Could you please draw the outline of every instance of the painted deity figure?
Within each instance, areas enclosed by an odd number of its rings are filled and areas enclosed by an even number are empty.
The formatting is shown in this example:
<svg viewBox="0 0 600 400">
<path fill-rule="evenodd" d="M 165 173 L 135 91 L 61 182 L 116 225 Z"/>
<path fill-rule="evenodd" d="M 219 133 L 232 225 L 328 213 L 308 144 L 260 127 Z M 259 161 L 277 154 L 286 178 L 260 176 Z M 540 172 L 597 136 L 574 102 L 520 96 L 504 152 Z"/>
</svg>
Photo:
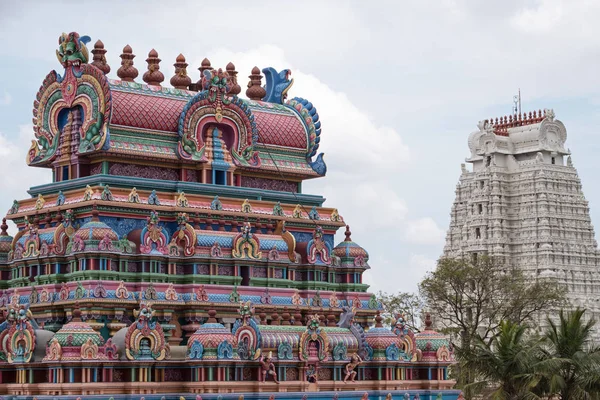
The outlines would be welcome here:
<svg viewBox="0 0 600 400">
<path fill-rule="evenodd" d="M 57 197 L 56 204 L 57 206 L 61 206 L 65 204 L 66 198 L 63 192 L 61 191 L 60 190 Z"/>
<path fill-rule="evenodd" d="M 140 198 L 136 188 L 134 186 L 128 196 L 128 202 L 133 203 L 140 203 Z"/>
<path fill-rule="evenodd" d="M 37 210 L 39 210 L 43 208 L 45 203 L 45 199 L 43 198 L 42 194 L 38 194 L 38 197 L 36 201 L 35 208 Z"/>
<path fill-rule="evenodd" d="M 13 214 L 17 213 L 20 207 L 19 202 L 16 200 L 14 200 L 12 205 L 8 213 L 9 214 Z"/>
<path fill-rule="evenodd" d="M 101 199 L 105 201 L 113 201 L 113 196 L 108 185 L 105 185 L 103 191 L 101 195 Z"/>
<path fill-rule="evenodd" d="M 357 375 L 357 367 L 362 363 L 362 359 L 357 354 L 353 354 L 351 357 L 350 363 L 348 363 L 345 367 L 346 374 L 344 380 L 345 384 L 350 377 L 351 381 L 351 382 L 355 382 L 355 379 Z"/>
<path fill-rule="evenodd" d="M 222 249 L 219 243 L 216 240 L 211 248 L 211 256 L 214 257 L 222 257 Z"/>
<path fill-rule="evenodd" d="M 334 222 L 340 222 L 341 220 L 341 218 L 337 209 L 333 209 L 332 214 L 331 212 L 330 220 Z"/>
<path fill-rule="evenodd" d="M 281 206 L 280 202 L 278 201 L 274 206 L 273 211 L 273 215 L 276 216 L 285 216 L 283 209 Z"/>
<path fill-rule="evenodd" d="M 253 235 L 251 230 L 251 226 L 249 222 L 246 222 L 243 226 L 239 234 L 234 238 L 232 254 L 233 258 L 244 258 L 246 257 L 254 259 L 258 259 L 262 256 L 260 250 L 259 251 L 260 245 L 258 238 Z"/>
<path fill-rule="evenodd" d="M 245 302 L 240 301 L 240 307 L 239 312 L 242 319 L 243 325 L 247 325 L 249 320 L 250 319 L 251 319 L 254 313 L 254 307 L 252 307 L 252 304 L 250 300 L 249 300 Z"/>
<path fill-rule="evenodd" d="M 307 368 L 306 373 L 307 381 L 310 383 L 318 383 L 318 369 L 316 365 L 314 364 L 310 364 Z"/>
<path fill-rule="evenodd" d="M 326 264 L 331 264 L 331 246 L 325 242 L 324 237 L 324 233 L 321 226 L 317 226 L 313 233 L 313 239 L 309 241 L 307 248 L 307 259 L 309 263 L 313 264 L 320 261 Z"/>
<path fill-rule="evenodd" d="M 219 197 L 220 196 L 216 195 L 211 203 L 211 210 L 219 210 L 219 211 L 223 209 L 221 201 L 220 202 Z"/>
<path fill-rule="evenodd" d="M 265 382 L 268 375 L 273 377 L 275 383 L 279 384 L 280 383 L 277 378 L 277 374 L 275 370 L 275 366 L 272 360 L 272 354 L 270 351 L 267 357 L 261 356 L 259 361 L 260 365 L 260 378 L 261 382 Z"/>
<path fill-rule="evenodd" d="M 248 199 L 245 199 L 243 203 L 242 202 L 241 211 L 244 213 L 252 213 L 252 207 Z"/>
<path fill-rule="evenodd" d="M 179 195 L 176 202 L 178 207 L 188 207 L 189 203 L 186 197 L 184 192 L 182 190 Z"/>
<path fill-rule="evenodd" d="M 297 204 L 295 208 L 294 209 L 292 214 L 293 218 L 302 218 L 302 209 L 300 204 Z"/>
<path fill-rule="evenodd" d="M 83 200 L 84 201 L 88 201 L 92 200 L 93 193 L 93 189 L 88 185 L 86 185 L 86 189 L 84 193 Z"/>
<path fill-rule="evenodd" d="M 148 198 L 148 204 L 151 205 L 160 205 L 160 201 L 156 192 L 157 191 L 153 189 Z"/>
</svg>

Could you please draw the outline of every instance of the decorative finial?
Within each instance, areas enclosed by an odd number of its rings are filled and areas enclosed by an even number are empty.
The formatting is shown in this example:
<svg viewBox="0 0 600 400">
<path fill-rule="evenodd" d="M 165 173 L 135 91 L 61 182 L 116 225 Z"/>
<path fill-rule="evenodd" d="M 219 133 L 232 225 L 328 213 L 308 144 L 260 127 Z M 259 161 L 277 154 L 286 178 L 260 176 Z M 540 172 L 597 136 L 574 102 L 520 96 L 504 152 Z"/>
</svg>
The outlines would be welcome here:
<svg viewBox="0 0 600 400">
<path fill-rule="evenodd" d="M 376 325 L 375 326 L 376 328 L 380 328 L 383 327 L 382 320 L 383 322 L 383 317 L 381 315 L 380 311 L 377 311 L 377 314 L 375 318 Z"/>
<path fill-rule="evenodd" d="M 208 317 L 209 317 L 207 321 L 205 322 L 210 323 L 217 323 L 217 321 L 216 317 L 217 313 L 216 310 L 212 309 L 210 310 L 208 310 Z"/>
<path fill-rule="evenodd" d="M 428 311 L 425 315 L 425 330 L 431 330 L 432 328 L 432 322 L 431 315 Z"/>
<path fill-rule="evenodd" d="M 262 87 L 261 82 L 262 76 L 259 68 L 256 66 L 252 69 L 250 77 L 249 75 L 250 80 L 246 94 L 247 97 L 252 100 L 259 101 L 266 95 L 266 90 Z"/>
<path fill-rule="evenodd" d="M 135 56 L 132 52 L 131 46 L 127 45 L 123 49 L 123 51 L 120 57 L 122 59 L 121 66 L 118 70 L 117 73 L 118 76 L 122 81 L 133 82 L 138 75 L 138 70 L 134 66 L 133 60 Z"/>
<path fill-rule="evenodd" d="M 77 322 L 81 322 L 81 313 L 80 309 L 79 302 L 76 302 L 72 311 L 72 321 Z"/>
<path fill-rule="evenodd" d="M 93 60 L 91 64 L 102 71 L 105 75 L 109 73 L 111 69 L 107 62 L 105 55 L 107 51 L 104 49 L 104 45 L 101 40 L 97 40 L 94 45 L 94 49 L 90 52 L 93 54 Z"/>
<path fill-rule="evenodd" d="M 226 67 L 226 70 L 230 78 L 230 81 L 231 87 L 229 91 L 229 95 L 237 95 L 241 92 L 241 88 L 237 81 L 237 76 L 238 72 L 235 69 L 235 65 L 231 62 L 229 62 Z"/>
<path fill-rule="evenodd" d="M 201 78 L 202 78 L 204 70 L 207 70 L 212 69 L 210 61 L 206 58 L 204 58 L 201 63 L 201 67 L 198 68 L 200 72 Z"/>
<path fill-rule="evenodd" d="M 176 63 L 174 64 L 175 70 L 175 75 L 171 78 L 170 82 L 173 87 L 179 89 L 187 90 L 189 85 L 191 84 L 191 78 L 187 75 L 187 71 L 186 69 L 188 65 L 185 58 L 181 53 L 176 59 Z"/>
<path fill-rule="evenodd" d="M 98 216 L 99 214 L 96 204 L 94 204 L 92 208 L 92 221 L 98 222 L 99 220 Z"/>
<path fill-rule="evenodd" d="M 345 241 L 352 241 L 351 237 L 351 233 L 349 225 L 346 225 L 345 236 Z"/>
<path fill-rule="evenodd" d="M 7 230 L 8 228 L 8 226 L 6 222 L 6 218 L 3 218 L 2 220 L 2 224 L 0 225 L 1 233 L 0 231 L 0 236 L 8 236 Z"/>
<path fill-rule="evenodd" d="M 164 77 L 163 73 L 159 71 L 159 64 L 161 60 L 158 56 L 157 50 L 153 49 L 149 52 L 147 60 L 146 61 L 148 65 L 148 71 L 143 75 L 143 79 L 148 85 L 159 86 L 164 81 Z"/>
</svg>

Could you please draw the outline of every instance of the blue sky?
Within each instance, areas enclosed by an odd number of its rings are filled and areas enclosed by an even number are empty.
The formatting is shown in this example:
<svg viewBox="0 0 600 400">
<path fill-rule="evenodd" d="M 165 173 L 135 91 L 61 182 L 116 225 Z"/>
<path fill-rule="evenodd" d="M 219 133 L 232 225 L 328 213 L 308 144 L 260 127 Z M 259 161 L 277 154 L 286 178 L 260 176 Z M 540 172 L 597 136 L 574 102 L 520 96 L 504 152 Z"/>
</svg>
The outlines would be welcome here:
<svg viewBox="0 0 600 400">
<path fill-rule="evenodd" d="M 366 278 L 374 290 L 411 291 L 441 253 L 461 164 L 468 154 L 467 139 L 479 120 L 510 114 L 513 96 L 520 87 L 525 111 L 552 108 L 567 127 L 567 142 L 580 175 L 594 222 L 600 221 L 600 188 L 597 176 L 600 122 L 600 26 L 600 2 L 577 0 L 506 1 L 438 0 L 378 2 L 378 6 L 362 1 L 251 2 L 228 1 L 226 9 L 222 3 L 134 1 L 125 3 L 116 1 L 8 2 L 0 3 L 0 156 L 4 166 L 0 181 L 0 209 L 7 210 L 14 198 L 26 198 L 26 188 L 49 180 L 49 172 L 25 167 L 25 155 L 32 138 L 31 109 L 37 90 L 48 71 L 62 69 L 54 56 L 59 34 L 73 30 L 104 42 L 112 70 L 108 77 L 116 78 L 121 48 L 130 43 L 140 75 L 146 70 L 145 58 L 152 47 L 158 51 L 166 84 L 173 74 L 173 63 L 180 52 L 187 57 L 189 75 L 196 81 L 201 60 L 207 56 L 217 68 L 235 62 L 243 88 L 252 67 L 291 68 L 295 83 L 289 95 L 310 99 L 318 108 L 323 126 L 322 146 L 329 169 L 327 177 L 304 184 L 304 192 L 324 194 L 351 226 L 354 240 L 370 251 L 372 269 Z"/>
</svg>

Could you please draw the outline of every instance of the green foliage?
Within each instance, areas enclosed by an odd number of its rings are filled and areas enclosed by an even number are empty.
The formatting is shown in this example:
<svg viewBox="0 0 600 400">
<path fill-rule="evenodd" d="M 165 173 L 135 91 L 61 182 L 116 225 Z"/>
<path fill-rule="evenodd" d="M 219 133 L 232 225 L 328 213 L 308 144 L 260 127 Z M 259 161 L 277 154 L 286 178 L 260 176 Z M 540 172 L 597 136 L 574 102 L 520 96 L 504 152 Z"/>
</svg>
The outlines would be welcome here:
<svg viewBox="0 0 600 400">
<path fill-rule="evenodd" d="M 436 270 L 429 273 L 420 284 L 420 291 L 429 309 L 435 316 L 438 323 L 469 339 L 478 338 L 489 340 L 498 329 L 502 321 L 511 321 L 516 323 L 533 322 L 532 318 L 540 311 L 559 308 L 564 303 L 564 293 L 555 282 L 544 280 L 533 280 L 524 276 L 521 270 L 507 267 L 491 258 L 480 256 L 476 262 L 469 262 L 463 259 L 444 258 L 439 261 Z"/>
<path fill-rule="evenodd" d="M 584 322 L 585 310 L 577 309 L 569 314 L 559 311 L 558 320 L 548 319 L 549 326 L 542 337 L 533 336 L 527 332 L 527 326 L 509 321 L 501 322 L 497 332 L 487 343 L 480 339 L 475 340 L 471 356 L 463 365 L 475 379 L 464 387 L 468 394 L 479 393 L 486 388 L 492 390 L 483 397 L 500 400 L 513 399 L 559 398 L 566 400 L 577 400 L 600 399 L 600 349 L 589 342 L 595 321 Z"/>
<path fill-rule="evenodd" d="M 558 320 L 547 319 L 549 326 L 545 335 L 545 350 L 543 359 L 547 362 L 544 371 L 544 377 L 538 389 L 541 394 L 548 395 L 558 394 L 561 399 L 585 399 L 600 398 L 600 347 L 594 346 L 591 342 L 591 333 L 596 322 L 592 320 L 584 322 L 584 317 L 585 310 L 577 308 L 576 310 L 566 315 L 561 309 Z"/>
<path fill-rule="evenodd" d="M 505 266 L 497 260 L 486 257 L 480 257 L 472 262 L 462 259 L 443 258 L 439 260 L 436 270 L 429 273 L 420 284 L 420 294 L 424 298 L 427 308 L 435 317 L 436 324 L 450 333 L 456 356 L 459 362 L 453 373 L 457 377 L 458 387 L 464 388 L 475 382 L 476 376 L 467 366 L 476 357 L 475 350 L 482 342 L 491 345 L 503 322 L 510 322 L 520 325 L 534 322 L 534 318 L 540 311 L 558 309 L 564 302 L 564 292 L 554 281 L 531 279 L 524 276 L 521 270 Z"/>
<path fill-rule="evenodd" d="M 391 294 L 380 291 L 377 295 L 377 300 L 381 302 L 383 307 L 383 311 L 382 316 L 384 319 L 383 323 L 389 326 L 393 324 L 399 314 L 403 315 L 406 325 L 415 332 L 419 332 L 419 328 L 421 325 L 421 319 L 424 308 L 424 300 L 417 294 L 405 292 L 399 292 L 395 294 Z"/>
<path fill-rule="evenodd" d="M 499 326 L 497 334 L 487 343 L 480 339 L 476 339 L 473 351 L 473 356 L 465 362 L 465 367 L 476 373 L 477 381 L 468 385 L 466 389 L 479 388 L 493 388 L 491 393 L 485 397 L 497 400 L 528 399 L 535 398 L 532 390 L 540 380 L 538 365 L 541 361 L 541 349 L 539 339 L 533 339 L 526 336 L 527 327 L 508 321 L 502 321 Z"/>
</svg>

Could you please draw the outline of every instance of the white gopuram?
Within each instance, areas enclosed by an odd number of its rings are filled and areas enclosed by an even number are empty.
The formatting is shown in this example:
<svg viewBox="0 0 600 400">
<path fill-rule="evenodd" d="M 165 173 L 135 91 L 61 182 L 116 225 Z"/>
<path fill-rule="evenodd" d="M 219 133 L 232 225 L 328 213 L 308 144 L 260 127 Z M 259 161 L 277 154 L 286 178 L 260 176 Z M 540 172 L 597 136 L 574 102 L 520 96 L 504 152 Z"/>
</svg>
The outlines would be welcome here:
<svg viewBox="0 0 600 400">
<path fill-rule="evenodd" d="M 471 154 L 465 161 L 472 164 L 472 172 L 461 164 L 462 172 L 456 191 L 456 197 L 451 210 L 451 220 L 444 249 L 444 256 L 475 258 L 482 254 L 502 259 L 506 265 L 520 268 L 531 277 L 557 279 L 568 291 L 567 297 L 573 307 L 579 306 L 587 308 L 587 318 L 600 319 L 600 268 L 599 253 L 590 216 L 588 203 L 583 194 L 581 182 L 571 160 L 570 151 L 565 148 L 567 133 L 564 124 L 557 120 L 552 109 L 516 117 L 512 116 L 478 123 L 478 130 L 470 134 L 468 144 Z M 595 338 L 600 339 L 600 326 L 596 326 Z M 546 317 L 540 315 L 538 321 L 542 324 Z"/>
</svg>

